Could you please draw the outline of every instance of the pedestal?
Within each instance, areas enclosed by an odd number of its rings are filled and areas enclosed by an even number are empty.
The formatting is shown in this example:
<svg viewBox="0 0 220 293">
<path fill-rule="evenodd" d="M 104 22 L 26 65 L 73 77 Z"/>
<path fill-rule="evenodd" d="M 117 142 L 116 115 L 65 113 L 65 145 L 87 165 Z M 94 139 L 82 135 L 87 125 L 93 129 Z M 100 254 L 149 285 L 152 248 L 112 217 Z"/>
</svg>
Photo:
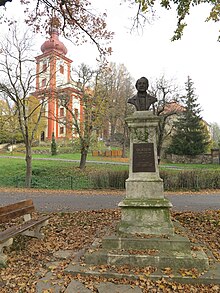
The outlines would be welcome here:
<svg viewBox="0 0 220 293">
<path fill-rule="evenodd" d="M 152 266 L 156 268 L 158 272 L 168 267 L 176 271 L 183 269 L 189 269 L 196 268 L 199 272 L 203 272 L 209 268 L 209 261 L 207 256 L 201 249 L 197 251 L 191 249 L 190 240 L 186 237 L 174 234 L 174 227 L 170 217 L 170 209 L 173 205 L 164 197 L 163 188 L 163 182 L 159 175 L 157 156 L 156 139 L 156 132 L 159 119 L 149 111 L 138 111 L 126 119 L 130 132 L 130 154 L 129 177 L 126 181 L 126 196 L 123 201 L 118 204 L 121 209 L 122 216 L 116 232 L 114 235 L 103 238 L 100 246 L 85 253 L 85 263 L 93 265 L 99 265 L 104 264 L 114 266 L 129 265 L 130 267 L 137 266 L 139 267 Z"/>
<path fill-rule="evenodd" d="M 129 177 L 126 181 L 126 198 L 119 204 L 122 214 L 121 221 L 118 228 L 119 233 L 128 234 L 137 234 L 174 235 L 174 229 L 170 217 L 169 209 L 173 206 L 168 200 L 164 198 L 163 187 L 163 182 L 159 175 L 156 141 L 156 136 L 159 118 L 150 111 L 137 111 L 131 116 L 126 119 L 130 132 L 130 154 Z"/>
</svg>

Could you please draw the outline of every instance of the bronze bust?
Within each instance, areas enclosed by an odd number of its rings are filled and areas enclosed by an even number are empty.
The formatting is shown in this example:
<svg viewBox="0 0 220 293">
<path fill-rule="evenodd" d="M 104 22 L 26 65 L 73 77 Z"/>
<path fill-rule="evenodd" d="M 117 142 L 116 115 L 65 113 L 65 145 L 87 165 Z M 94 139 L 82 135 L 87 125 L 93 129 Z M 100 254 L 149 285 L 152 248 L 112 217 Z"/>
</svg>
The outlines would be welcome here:
<svg viewBox="0 0 220 293">
<path fill-rule="evenodd" d="M 142 78 L 138 79 L 135 85 L 135 86 L 137 90 L 137 94 L 131 98 L 128 99 L 128 103 L 133 104 L 136 108 L 137 111 L 145 111 L 149 110 L 150 106 L 153 104 L 157 101 L 157 98 L 154 97 L 147 93 L 147 91 L 149 84 L 148 79 L 145 77 L 140 77 Z"/>
</svg>

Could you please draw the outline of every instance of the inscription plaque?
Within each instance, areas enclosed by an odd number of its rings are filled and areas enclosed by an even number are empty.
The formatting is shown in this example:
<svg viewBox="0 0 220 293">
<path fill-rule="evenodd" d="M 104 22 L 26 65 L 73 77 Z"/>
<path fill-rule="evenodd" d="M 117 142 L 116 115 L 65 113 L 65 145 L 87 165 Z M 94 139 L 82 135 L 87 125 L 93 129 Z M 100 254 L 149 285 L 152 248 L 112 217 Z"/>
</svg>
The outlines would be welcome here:
<svg viewBox="0 0 220 293">
<path fill-rule="evenodd" d="M 134 143 L 133 146 L 133 172 L 155 172 L 155 162 L 154 151 L 154 147 L 153 143 Z"/>
</svg>

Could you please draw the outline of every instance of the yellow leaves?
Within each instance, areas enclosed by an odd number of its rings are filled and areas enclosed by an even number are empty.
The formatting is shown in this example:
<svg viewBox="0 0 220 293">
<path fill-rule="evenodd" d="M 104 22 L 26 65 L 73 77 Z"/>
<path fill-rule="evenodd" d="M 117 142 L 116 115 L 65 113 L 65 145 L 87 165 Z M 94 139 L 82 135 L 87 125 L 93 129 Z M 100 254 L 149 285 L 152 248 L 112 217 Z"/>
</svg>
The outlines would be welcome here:
<svg viewBox="0 0 220 293">
<path fill-rule="evenodd" d="M 211 290 L 214 292 L 220 292 L 220 286 L 219 285 L 215 285 L 213 286 L 212 286 Z"/>
<path fill-rule="evenodd" d="M 140 281 L 145 281 L 146 279 L 146 277 L 142 275 L 140 275 L 139 278 Z"/>
<path fill-rule="evenodd" d="M 26 284 L 27 283 L 18 283 L 18 285 L 20 289 L 25 288 Z"/>
<path fill-rule="evenodd" d="M 197 278 L 200 274 L 196 268 L 192 268 L 194 269 L 185 270 L 187 269 L 182 269 L 178 272 L 184 277 L 188 277 L 186 276 L 193 278 Z"/>
<path fill-rule="evenodd" d="M 103 265 L 101 265 L 99 271 L 100 272 L 106 272 L 107 271 L 107 267 Z"/>
<path fill-rule="evenodd" d="M 183 285 L 174 283 L 175 284 L 171 284 L 172 291 L 173 290 L 179 292 L 176 290 L 184 290 L 184 286 Z"/>
<path fill-rule="evenodd" d="M 167 267 L 163 269 L 163 272 L 164 274 L 170 276 L 168 277 L 173 277 L 173 275 L 172 268 L 168 267 Z"/>
<path fill-rule="evenodd" d="M 59 273 L 55 276 L 59 279 L 62 279 L 63 275 L 60 273 Z"/>
</svg>

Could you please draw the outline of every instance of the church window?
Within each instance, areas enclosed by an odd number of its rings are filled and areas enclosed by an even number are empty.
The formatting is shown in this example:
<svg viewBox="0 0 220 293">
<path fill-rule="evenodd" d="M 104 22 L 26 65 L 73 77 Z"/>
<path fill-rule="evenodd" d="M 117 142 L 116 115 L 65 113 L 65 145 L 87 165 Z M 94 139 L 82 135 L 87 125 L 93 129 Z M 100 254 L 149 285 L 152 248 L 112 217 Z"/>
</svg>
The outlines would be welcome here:
<svg viewBox="0 0 220 293">
<path fill-rule="evenodd" d="M 75 108 L 74 111 L 75 119 L 78 120 L 78 117 L 79 113 L 78 109 Z"/>
<path fill-rule="evenodd" d="M 64 108 L 60 108 L 60 117 L 63 117 L 64 115 Z"/>
<path fill-rule="evenodd" d="M 62 65 L 60 65 L 60 73 L 63 74 L 64 74 L 64 66 Z"/>
<path fill-rule="evenodd" d="M 62 125 L 60 128 L 60 134 L 64 134 L 64 127 Z"/>
<path fill-rule="evenodd" d="M 42 79 L 42 81 L 41 86 L 44 87 L 46 86 L 46 79 Z"/>
<path fill-rule="evenodd" d="M 47 68 L 47 64 L 45 63 L 43 63 L 43 72 L 46 72 Z"/>
</svg>

